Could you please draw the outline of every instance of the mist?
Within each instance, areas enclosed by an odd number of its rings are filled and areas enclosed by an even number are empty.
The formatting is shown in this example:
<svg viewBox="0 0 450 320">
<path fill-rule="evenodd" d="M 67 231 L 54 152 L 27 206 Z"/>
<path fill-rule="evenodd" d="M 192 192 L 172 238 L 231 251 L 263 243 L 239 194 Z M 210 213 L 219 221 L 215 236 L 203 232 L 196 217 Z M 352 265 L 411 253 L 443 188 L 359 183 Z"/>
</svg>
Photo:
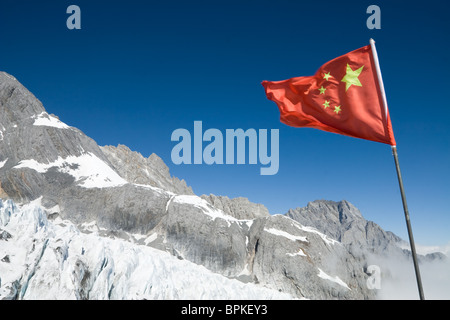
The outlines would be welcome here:
<svg viewBox="0 0 450 320">
<path fill-rule="evenodd" d="M 413 262 L 411 258 L 407 259 L 403 257 L 390 256 L 389 259 L 385 258 L 376 258 L 376 263 L 380 266 L 381 272 L 381 284 L 380 289 L 377 289 L 377 298 L 384 300 L 412 300 L 419 299 L 419 292 Z M 419 267 L 425 300 L 450 300 L 450 259 L 448 253 L 448 245 L 440 250 L 432 250 L 446 254 L 447 258 L 442 260 L 438 259 L 431 261 L 424 259 L 420 259 Z M 430 253 L 430 248 L 421 247 L 417 252 L 423 254 Z"/>
</svg>

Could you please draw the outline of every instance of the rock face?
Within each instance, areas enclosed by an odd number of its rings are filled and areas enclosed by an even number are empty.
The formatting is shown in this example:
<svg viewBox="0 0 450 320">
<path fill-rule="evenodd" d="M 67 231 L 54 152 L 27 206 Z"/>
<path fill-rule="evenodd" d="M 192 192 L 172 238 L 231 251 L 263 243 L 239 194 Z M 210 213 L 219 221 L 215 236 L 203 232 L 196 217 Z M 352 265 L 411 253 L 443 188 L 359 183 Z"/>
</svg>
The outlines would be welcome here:
<svg viewBox="0 0 450 320">
<path fill-rule="evenodd" d="M 332 238 L 337 240 L 349 248 L 362 248 L 366 251 L 379 254 L 389 249 L 401 250 L 398 245 L 402 240 L 391 232 L 387 232 L 371 221 L 365 220 L 358 209 L 346 200 L 339 202 L 321 200 L 310 202 L 305 208 L 298 208 L 289 210 L 285 215 L 302 224 L 314 227 Z"/>
<path fill-rule="evenodd" d="M 170 176 L 169 169 L 165 164 L 160 157 L 153 153 L 148 158 L 144 158 L 141 154 L 132 151 L 127 147 L 123 145 L 118 145 L 117 147 L 111 146 L 99 147 L 103 152 L 119 175 L 129 182 L 136 184 L 153 186 L 168 191 L 178 194 L 194 195 L 192 188 L 187 186 L 185 181 Z"/>
<path fill-rule="evenodd" d="M 36 98 L 13 77 L 5 73 L 0 73 L 0 132 L 0 162 L 3 163 L 0 179 L 3 193 L 21 201 L 32 200 L 41 195 L 41 188 L 47 189 L 43 192 L 50 192 L 49 182 L 55 177 L 52 170 L 41 175 L 35 170 L 16 170 L 12 169 L 21 161 L 32 161 L 31 165 L 37 163 L 48 164 L 56 161 L 60 158 L 77 157 L 87 153 L 102 161 L 108 161 L 94 141 L 86 136 L 76 128 L 70 127 L 59 121 L 57 117 L 47 114 L 40 101 Z M 63 187 L 70 185 L 72 180 L 68 177 L 62 177 L 58 179 L 54 179 L 54 183 Z"/>
<path fill-rule="evenodd" d="M 368 276 L 364 271 L 367 266 L 363 247 L 369 246 L 373 252 L 383 252 L 397 247 L 395 242 L 399 240 L 395 235 L 385 232 L 375 224 L 365 220 L 356 208 L 346 201 L 338 202 L 318 201 L 310 203 L 307 207 L 289 211 L 286 215 L 271 215 L 263 205 L 251 203 L 248 199 L 210 195 L 196 196 L 184 181 L 171 176 L 167 167 L 156 154 L 146 158 L 122 145 L 101 147 L 79 130 L 63 123 L 56 117 L 47 113 L 40 102 L 12 76 L 1 71 L 0 76 L 0 197 L 15 201 L 19 206 L 38 200 L 47 220 L 61 219 L 81 230 L 94 224 L 101 232 L 97 235 L 148 247 L 169 253 L 178 258 L 206 267 L 210 272 L 287 294 L 296 298 L 321 299 L 374 299 L 377 293 L 367 288 L 366 281 Z M 85 273 L 98 269 L 91 262 L 81 260 L 72 264 L 78 277 L 60 285 L 62 296 L 88 297 L 79 289 Z M 27 270 L 9 277 L 11 290 L 27 286 L 29 274 Z M 2 239 L 15 234 L 8 232 L 11 209 L 0 210 L 0 220 Z M 37 286 L 27 293 L 31 298 L 41 290 Z M 57 276 L 61 270 L 56 266 L 48 266 Z M 97 240 L 103 243 L 105 252 L 111 252 L 104 240 Z M 112 278 L 99 278 L 109 284 Z M 15 258 L 9 253 L 5 253 L 10 261 Z M 108 298 L 108 295 L 96 295 L 97 298 Z M 12 294 L 16 298 L 28 296 Z M 122 293 L 121 298 L 131 297 Z M 120 272 L 113 268 L 110 273 Z"/>
<path fill-rule="evenodd" d="M 221 210 L 226 214 L 234 217 L 238 219 L 253 219 L 259 217 L 268 217 L 269 213 L 268 209 L 263 205 L 250 202 L 247 198 L 242 197 L 236 198 L 231 199 L 225 196 L 217 196 L 210 194 L 209 196 L 203 195 L 200 197 L 205 200 L 213 206 Z"/>
</svg>

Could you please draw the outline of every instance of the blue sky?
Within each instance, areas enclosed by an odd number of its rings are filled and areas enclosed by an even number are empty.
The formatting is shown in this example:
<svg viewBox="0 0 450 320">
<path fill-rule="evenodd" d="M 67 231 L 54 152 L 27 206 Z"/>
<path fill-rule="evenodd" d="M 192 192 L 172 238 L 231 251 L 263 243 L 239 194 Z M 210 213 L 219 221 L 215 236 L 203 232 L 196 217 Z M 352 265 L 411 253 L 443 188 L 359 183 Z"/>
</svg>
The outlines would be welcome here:
<svg viewBox="0 0 450 320">
<path fill-rule="evenodd" d="M 102 145 L 124 144 L 146 156 L 156 152 L 165 162 L 173 175 L 186 180 L 196 193 L 248 197 L 251 201 L 265 204 L 272 213 L 285 213 L 289 208 L 302 207 L 315 199 L 348 200 L 360 209 L 364 217 L 407 239 L 406 228 L 396 174 L 390 146 L 306 128 L 292 128 L 280 123 L 277 106 L 266 98 L 261 81 L 312 75 L 326 61 L 368 44 L 371 37 L 375 39 L 380 60 L 393 127 L 396 139 L 416 243 L 424 245 L 444 245 L 450 242 L 450 211 L 448 204 L 450 193 L 450 107 L 447 89 L 450 83 L 448 3 L 444 1 L 409 2 L 403 1 L 187 1 L 172 2 L 138 1 L 19 1 L 5 0 L 0 4 L 0 69 L 13 75 L 41 100 L 49 113 L 55 113 L 63 121 L 80 129 Z M 259 175 L 260 165 L 173 165 L 170 155 L 175 143 L 170 141 L 171 133 L 179 127 L 192 131 L 195 120 L 202 120 L 203 128 L 232 129 L 280 129 L 280 169 L 274 177 Z M 381 30 L 368 30 L 366 7 L 376 3 L 381 9 Z M 81 30 L 68 30 L 66 9 L 73 3 L 81 8 Z"/>
</svg>

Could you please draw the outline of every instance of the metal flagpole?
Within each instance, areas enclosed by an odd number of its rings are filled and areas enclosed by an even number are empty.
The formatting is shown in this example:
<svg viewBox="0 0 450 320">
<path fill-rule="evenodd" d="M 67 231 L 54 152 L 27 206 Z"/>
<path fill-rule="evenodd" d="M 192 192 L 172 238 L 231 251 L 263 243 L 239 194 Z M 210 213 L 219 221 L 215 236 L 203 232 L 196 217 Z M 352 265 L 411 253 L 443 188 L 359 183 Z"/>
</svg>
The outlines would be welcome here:
<svg viewBox="0 0 450 320">
<path fill-rule="evenodd" d="M 407 228 L 409 239 L 412 255 L 416 277 L 419 293 L 420 299 L 425 300 L 423 291 L 422 284 L 418 262 L 415 246 L 411 225 L 410 221 L 409 212 L 406 200 L 402 178 L 399 164 L 397 150 L 396 146 L 391 146 L 394 158 L 399 184 L 403 206 Z M 379 62 L 374 40 L 370 38 L 370 44 L 371 46 L 379 83 L 386 117 L 387 119 L 387 101 L 380 69 Z"/>
<path fill-rule="evenodd" d="M 397 173 L 402 200 L 405 216 L 411 249 L 414 265 L 419 292 L 420 299 L 423 300 L 425 299 L 424 296 L 421 280 L 420 272 L 418 264 L 415 246 L 412 231 L 409 214 L 408 208 L 406 200 L 400 168 L 398 159 L 397 150 L 396 146 L 392 146 L 392 150 L 395 162 Z"/>
</svg>

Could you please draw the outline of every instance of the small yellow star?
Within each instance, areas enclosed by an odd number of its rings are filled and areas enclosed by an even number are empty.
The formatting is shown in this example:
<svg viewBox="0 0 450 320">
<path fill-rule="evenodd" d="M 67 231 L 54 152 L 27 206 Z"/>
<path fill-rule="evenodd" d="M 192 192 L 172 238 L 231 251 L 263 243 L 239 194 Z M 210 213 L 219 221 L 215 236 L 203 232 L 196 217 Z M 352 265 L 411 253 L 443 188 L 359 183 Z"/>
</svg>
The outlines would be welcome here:
<svg viewBox="0 0 450 320">
<path fill-rule="evenodd" d="M 331 78 L 330 72 L 326 73 L 325 73 L 323 77 L 325 79 L 328 81 L 329 79 L 330 76 Z"/>
<path fill-rule="evenodd" d="M 335 113 L 338 114 L 339 114 L 339 112 L 343 111 L 341 110 L 341 106 L 336 106 L 334 110 Z"/>
<path fill-rule="evenodd" d="M 322 88 L 324 87 L 322 85 L 320 89 L 319 87 L 320 94 L 325 94 L 326 88 Z"/>
<path fill-rule="evenodd" d="M 324 105 L 323 103 L 324 109 L 325 109 L 331 106 L 329 105 L 330 103 L 330 101 L 326 100 L 325 99 Z"/>
</svg>

